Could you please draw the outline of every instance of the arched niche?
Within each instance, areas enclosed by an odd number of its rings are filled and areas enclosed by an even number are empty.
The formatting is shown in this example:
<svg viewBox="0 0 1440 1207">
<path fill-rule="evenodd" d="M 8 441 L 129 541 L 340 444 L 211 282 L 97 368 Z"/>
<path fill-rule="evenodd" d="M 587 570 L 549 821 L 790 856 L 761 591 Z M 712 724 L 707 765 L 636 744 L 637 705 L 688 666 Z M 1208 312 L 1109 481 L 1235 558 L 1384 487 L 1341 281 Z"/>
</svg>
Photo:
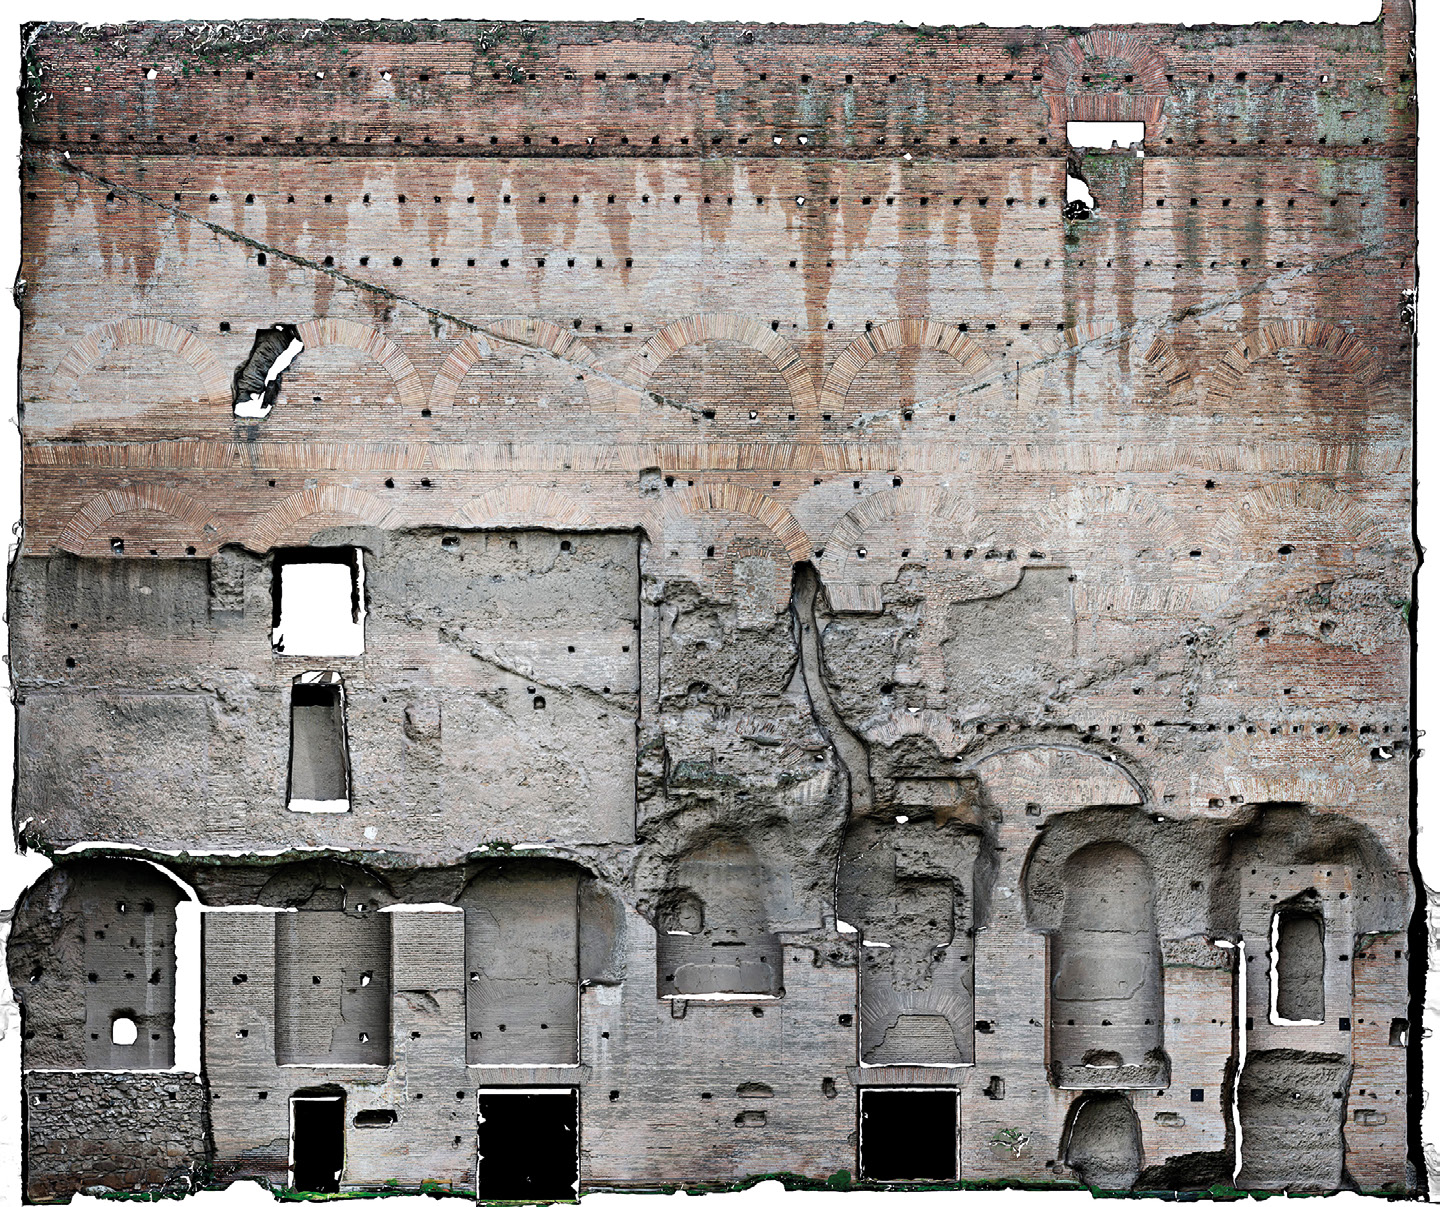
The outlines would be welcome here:
<svg viewBox="0 0 1440 1207">
<path fill-rule="evenodd" d="M 1062 1145 L 1062 1158 L 1092 1190 L 1129 1190 L 1138 1178 L 1143 1164 L 1140 1127 L 1135 1111 L 1128 1097 L 1120 1093 L 1091 1091 L 1080 1096 L 1072 1106 Z"/>
<path fill-rule="evenodd" d="M 279 910 L 275 915 L 275 1060 L 281 1066 L 389 1065 L 391 1049 L 391 924 L 385 909 L 395 898 L 378 878 L 358 867 L 331 860 L 315 860 L 284 868 L 273 875 L 260 892 L 259 904 Z"/>
<path fill-rule="evenodd" d="M 465 911 L 467 1062 L 473 1065 L 571 1065 L 577 1062 L 580 925 L 579 920 L 580 886 L 590 876 L 578 867 L 557 859 L 488 860 L 473 871 L 458 901 Z"/>
<path fill-rule="evenodd" d="M 677 859 L 672 882 L 662 895 L 657 910 L 657 992 L 662 999 L 718 995 L 746 997 L 779 996 L 783 991 L 782 946 L 768 924 L 764 869 L 749 842 L 737 837 L 718 837 Z"/>
<path fill-rule="evenodd" d="M 1064 864 L 1062 875 L 1064 899 L 1060 926 L 1050 937 L 1050 1059 L 1053 1080 L 1062 1086 L 1167 1084 L 1163 1058 L 1163 992 L 1153 877 L 1147 860 L 1131 846 L 1115 842 L 1096 842 L 1075 851 Z"/>
<path fill-rule="evenodd" d="M 7 968 L 23 1018 L 23 1064 L 26 1069 L 167 1069 L 175 1064 L 175 909 L 188 895 L 158 868 L 139 860 L 86 858 L 55 865 L 41 876 L 19 899 L 7 951 Z"/>
</svg>

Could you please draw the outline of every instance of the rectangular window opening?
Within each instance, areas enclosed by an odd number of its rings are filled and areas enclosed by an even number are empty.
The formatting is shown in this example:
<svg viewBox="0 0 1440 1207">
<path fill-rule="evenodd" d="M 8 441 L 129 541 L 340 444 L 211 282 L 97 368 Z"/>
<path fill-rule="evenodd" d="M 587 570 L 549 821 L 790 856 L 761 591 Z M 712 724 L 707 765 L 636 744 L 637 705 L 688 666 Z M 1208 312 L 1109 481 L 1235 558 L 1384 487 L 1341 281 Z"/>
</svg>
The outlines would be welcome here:
<svg viewBox="0 0 1440 1207">
<path fill-rule="evenodd" d="M 364 653 L 364 571 L 362 551 L 356 547 L 312 548 L 277 550 L 273 556 L 272 607 L 272 646 L 276 653 L 291 656 L 349 657 Z"/>
<path fill-rule="evenodd" d="M 344 706 L 343 680 L 337 672 L 305 672 L 292 682 L 290 715 L 291 731 L 287 808 L 292 811 L 326 813 L 347 812 L 350 807 L 350 781 Z"/>
</svg>

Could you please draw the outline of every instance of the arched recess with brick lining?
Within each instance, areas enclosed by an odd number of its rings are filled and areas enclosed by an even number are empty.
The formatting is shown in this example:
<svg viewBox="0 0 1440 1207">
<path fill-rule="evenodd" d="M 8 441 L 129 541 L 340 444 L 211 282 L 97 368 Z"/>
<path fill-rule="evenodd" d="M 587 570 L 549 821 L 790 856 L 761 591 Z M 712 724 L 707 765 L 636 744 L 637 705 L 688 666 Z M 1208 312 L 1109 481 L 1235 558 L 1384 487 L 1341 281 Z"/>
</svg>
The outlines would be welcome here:
<svg viewBox="0 0 1440 1207">
<path fill-rule="evenodd" d="M 743 519 L 741 525 L 726 528 L 721 534 L 727 542 L 747 543 L 744 528 L 753 525 L 756 531 L 763 531 L 762 545 L 769 545 L 774 554 L 767 553 L 758 544 L 752 556 L 769 557 L 773 564 L 773 588 L 763 609 L 756 603 L 756 612 L 778 613 L 789 605 L 792 565 L 810 557 L 810 537 L 784 505 L 751 488 L 731 483 L 705 483 L 693 488 L 667 491 L 666 497 L 646 511 L 640 521 L 656 550 L 656 572 L 663 575 L 676 573 L 699 580 L 712 578 L 717 568 L 723 571 L 731 588 L 734 566 L 708 557 L 697 528 L 706 521 L 717 521 L 726 513 Z M 755 583 L 757 591 L 765 584 Z"/>
<path fill-rule="evenodd" d="M 820 396 L 820 412 L 831 414 L 838 422 L 849 410 L 848 394 L 854 382 L 872 361 L 883 355 L 908 350 L 934 350 L 949 356 L 965 374 L 976 375 L 988 368 L 991 358 L 980 345 L 955 328 L 927 318 L 892 320 L 859 335 L 837 357 L 827 374 Z M 893 409 L 901 410 L 906 400 L 899 400 Z"/>
<path fill-rule="evenodd" d="M 327 484 L 291 494 L 257 520 L 242 543 L 259 552 L 290 543 L 326 528 L 349 525 L 383 527 L 390 526 L 393 509 L 367 493 L 349 487 Z"/>
<path fill-rule="evenodd" d="M 1372 384 L 1378 379 L 1381 369 L 1380 361 L 1370 347 L 1354 336 L 1328 321 L 1317 319 L 1297 319 L 1265 323 L 1255 331 L 1234 341 L 1219 358 L 1207 368 L 1206 383 L 1209 394 L 1220 399 L 1230 399 L 1240 391 L 1250 370 L 1258 360 L 1284 350 L 1304 348 L 1335 358 L 1341 368 L 1363 384 Z"/>
<path fill-rule="evenodd" d="M 1052 126 L 1062 136 L 1067 121 L 1140 121 L 1146 124 L 1146 136 L 1152 139 L 1161 127 L 1165 101 L 1169 93 L 1165 58 L 1152 41 L 1126 30 L 1098 29 L 1079 37 L 1072 37 L 1051 54 L 1043 70 L 1041 89 L 1049 106 Z"/>
<path fill-rule="evenodd" d="M 393 382 L 400 402 L 405 408 L 417 411 L 425 405 L 426 396 L 418 374 L 408 357 L 394 342 L 370 326 L 348 319 L 327 318 L 311 320 L 298 326 L 298 334 L 307 349 L 339 346 L 354 349 L 378 365 Z"/>
<path fill-rule="evenodd" d="M 86 557 L 117 552 L 110 543 L 114 538 L 125 541 L 124 553 L 148 555 L 151 549 L 168 556 L 181 556 L 191 547 L 200 555 L 212 554 L 225 539 L 221 521 L 207 506 L 188 494 L 158 484 L 106 491 L 94 495 L 71 516 L 56 541 L 61 548 Z"/>
<path fill-rule="evenodd" d="M 581 528 L 594 524 L 593 512 L 589 507 L 564 493 L 528 483 L 522 483 L 489 490 L 472 499 L 454 513 L 449 522 L 451 526 L 485 528 L 496 527 Z"/>
<path fill-rule="evenodd" d="M 657 374 L 669 360 L 684 349 L 728 341 L 756 353 L 771 365 L 780 378 L 796 418 L 794 426 L 797 435 L 813 435 L 818 432 L 818 416 L 813 383 L 804 362 L 790 343 L 761 322 L 746 316 L 724 313 L 708 313 L 690 316 L 673 322 L 660 330 L 629 358 L 622 370 L 622 376 L 641 391 L 648 391 Z M 776 417 L 767 414 L 758 417 L 769 422 Z"/>
<path fill-rule="evenodd" d="M 460 340 L 451 350 L 437 373 L 430 392 L 430 405 L 433 410 L 454 406 L 462 382 L 474 367 L 494 353 L 485 333 L 493 335 L 498 342 L 532 348 L 588 370 L 596 366 L 599 360 L 589 346 L 555 324 L 544 320 L 516 318 L 493 324 L 483 333 L 473 333 Z"/>
<path fill-rule="evenodd" d="M 209 348 L 195 332 L 162 319 L 151 317 L 132 317 L 96 328 L 72 345 L 57 368 L 52 383 L 52 391 L 58 396 L 72 392 L 87 373 L 101 363 L 108 352 L 118 348 L 135 346 L 156 348 L 172 353 L 191 366 L 199 379 L 204 398 L 226 404 L 230 401 L 229 377 Z"/>
</svg>

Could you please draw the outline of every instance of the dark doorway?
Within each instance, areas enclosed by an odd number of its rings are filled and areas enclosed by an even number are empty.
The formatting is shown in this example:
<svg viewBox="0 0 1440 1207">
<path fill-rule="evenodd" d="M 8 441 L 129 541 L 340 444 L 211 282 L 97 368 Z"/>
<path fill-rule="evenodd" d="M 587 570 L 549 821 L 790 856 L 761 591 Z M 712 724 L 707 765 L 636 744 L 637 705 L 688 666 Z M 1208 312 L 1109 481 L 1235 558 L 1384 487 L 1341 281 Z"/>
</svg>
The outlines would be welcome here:
<svg viewBox="0 0 1440 1207">
<path fill-rule="evenodd" d="M 930 1181 L 954 1181 L 957 1176 L 957 1093 L 949 1090 L 866 1090 L 860 1092 L 860 1170 L 862 1179 L 876 1181 L 905 1180 Z"/>
<path fill-rule="evenodd" d="M 345 1106 L 343 1094 L 333 1092 L 300 1092 L 291 1097 L 291 1185 L 294 1190 L 317 1192 L 337 1192 L 344 1163 L 344 1140 Z"/>
<path fill-rule="evenodd" d="M 573 1200 L 577 1198 L 578 1163 L 578 1104 L 575 1090 L 510 1092 L 481 1090 L 478 1095 L 479 1132 L 478 1197 L 482 1200 Z"/>
</svg>

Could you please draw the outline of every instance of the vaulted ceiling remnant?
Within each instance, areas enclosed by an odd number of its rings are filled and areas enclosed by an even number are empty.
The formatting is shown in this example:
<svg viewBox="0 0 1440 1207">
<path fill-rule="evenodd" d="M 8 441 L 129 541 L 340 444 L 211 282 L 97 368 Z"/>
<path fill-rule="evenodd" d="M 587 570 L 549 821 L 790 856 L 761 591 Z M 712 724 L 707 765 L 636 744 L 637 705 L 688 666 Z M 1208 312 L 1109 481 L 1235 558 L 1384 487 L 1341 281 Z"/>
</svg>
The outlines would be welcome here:
<svg viewBox="0 0 1440 1207">
<path fill-rule="evenodd" d="M 581 1189 L 733 1185 L 783 1169 L 804 1185 L 1085 1185 L 1110 1192 L 1417 1191 L 1411 944 L 1412 330 L 1417 146 L 1410 5 L 1391 0 L 1371 25 L 1140 26 L 1079 29 L 419 21 L 35 26 L 25 44 L 22 273 L 23 542 L 9 580 L 17 835 L 55 863 L 19 900 L 6 961 L 23 1013 L 26 1196 L 48 1202 L 93 1189 L 167 1195 L 254 1177 L 286 1190 L 566 1198 Z"/>
</svg>

